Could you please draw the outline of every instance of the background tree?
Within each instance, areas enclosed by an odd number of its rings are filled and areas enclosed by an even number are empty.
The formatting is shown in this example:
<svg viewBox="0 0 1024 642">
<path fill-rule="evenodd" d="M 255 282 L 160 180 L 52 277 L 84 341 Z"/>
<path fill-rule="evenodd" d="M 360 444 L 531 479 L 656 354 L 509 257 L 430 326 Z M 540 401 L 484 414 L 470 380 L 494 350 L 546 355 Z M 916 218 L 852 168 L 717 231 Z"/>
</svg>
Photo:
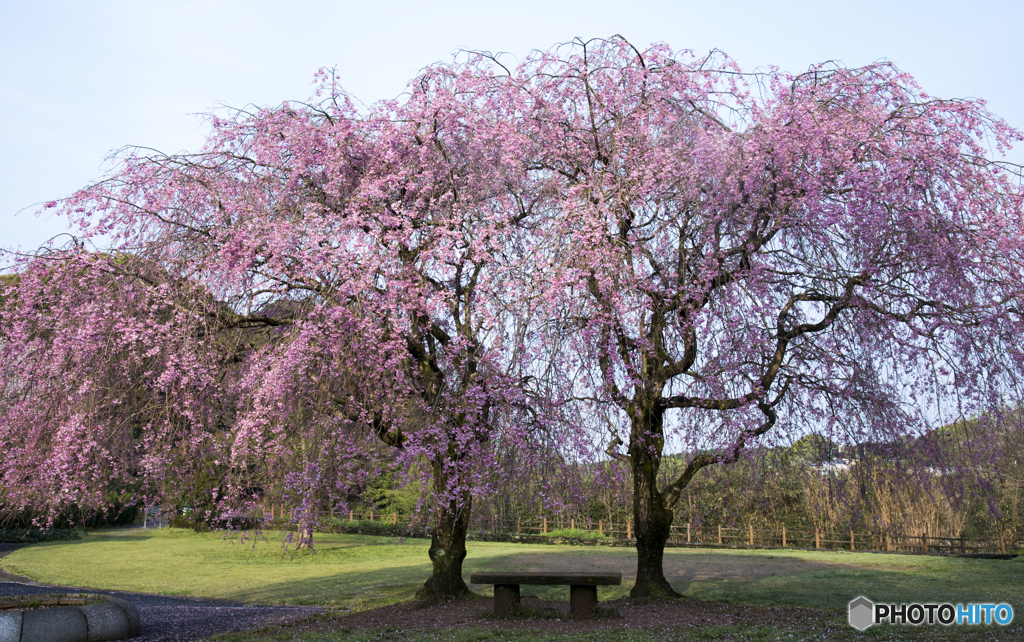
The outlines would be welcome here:
<svg viewBox="0 0 1024 642">
<path fill-rule="evenodd" d="M 51 524 L 69 511 L 80 512 L 81 520 L 110 505 L 112 497 L 150 505 L 180 480 L 208 474 L 230 423 L 230 403 L 225 404 L 219 373 L 226 361 L 223 345 L 204 331 L 217 322 L 222 310 L 199 289 L 170 281 L 164 274 L 132 256 L 93 254 L 75 248 L 43 254 L 30 262 L 4 288 L 0 323 L 0 432 L 3 493 L 7 511 L 32 511 L 43 526 Z"/>
</svg>

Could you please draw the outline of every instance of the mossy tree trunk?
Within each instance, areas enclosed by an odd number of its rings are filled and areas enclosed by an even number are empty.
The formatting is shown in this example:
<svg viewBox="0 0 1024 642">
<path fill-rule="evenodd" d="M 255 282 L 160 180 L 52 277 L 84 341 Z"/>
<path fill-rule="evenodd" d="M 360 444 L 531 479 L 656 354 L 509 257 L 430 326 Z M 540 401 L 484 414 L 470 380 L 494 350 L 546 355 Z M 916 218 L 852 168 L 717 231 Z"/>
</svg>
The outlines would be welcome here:
<svg viewBox="0 0 1024 642">
<path fill-rule="evenodd" d="M 663 568 L 664 549 L 670 535 L 674 514 L 663 493 L 657 486 L 664 441 L 662 420 L 663 412 L 653 407 L 639 411 L 634 417 L 629 452 L 629 458 L 633 476 L 634 494 L 634 519 L 637 547 L 637 571 L 636 582 L 630 594 L 631 598 L 644 599 L 655 597 L 682 597 L 671 586 L 664 575 Z"/>
<path fill-rule="evenodd" d="M 471 511 L 472 498 L 467 488 L 449 491 L 450 475 L 444 461 L 434 461 L 432 465 L 435 489 L 440 498 L 435 507 L 431 543 L 428 554 L 432 564 L 432 574 L 416 594 L 417 599 L 439 600 L 468 597 L 471 593 L 462 576 L 462 566 L 467 554 L 466 539 Z"/>
</svg>

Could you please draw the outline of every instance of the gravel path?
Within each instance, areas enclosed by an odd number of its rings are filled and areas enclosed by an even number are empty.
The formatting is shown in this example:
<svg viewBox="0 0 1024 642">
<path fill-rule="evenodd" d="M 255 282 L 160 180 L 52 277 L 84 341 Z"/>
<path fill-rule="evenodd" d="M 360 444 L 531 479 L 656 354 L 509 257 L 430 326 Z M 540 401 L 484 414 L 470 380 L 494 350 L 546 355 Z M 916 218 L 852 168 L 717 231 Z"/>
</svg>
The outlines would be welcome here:
<svg viewBox="0 0 1024 642">
<path fill-rule="evenodd" d="M 120 597 L 134 604 L 140 610 L 141 622 L 140 636 L 132 639 L 141 642 L 188 641 L 202 639 L 218 633 L 250 630 L 281 623 L 323 611 L 317 607 L 253 606 L 225 600 L 210 600 L 149 594 L 55 586 L 36 583 L 27 578 L 6 573 L 0 570 L 0 596 L 10 596 L 57 592 L 106 594 Z M 21 546 L 0 543 L 0 558 Z"/>
</svg>

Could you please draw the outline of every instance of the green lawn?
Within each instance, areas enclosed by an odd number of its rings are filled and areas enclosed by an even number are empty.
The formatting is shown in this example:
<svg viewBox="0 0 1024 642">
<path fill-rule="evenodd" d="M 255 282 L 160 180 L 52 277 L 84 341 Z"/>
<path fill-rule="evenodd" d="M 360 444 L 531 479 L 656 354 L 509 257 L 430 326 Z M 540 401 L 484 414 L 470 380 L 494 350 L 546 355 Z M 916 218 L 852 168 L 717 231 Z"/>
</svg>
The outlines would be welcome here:
<svg viewBox="0 0 1024 642">
<path fill-rule="evenodd" d="M 41 582 L 85 587 L 237 600 L 252 603 L 275 604 L 316 604 L 358 610 L 409 599 L 431 573 L 427 552 L 429 540 L 355 535 L 316 534 L 316 554 L 283 554 L 282 533 L 270 532 L 258 541 L 225 540 L 221 534 L 210 533 L 200 534 L 180 529 L 94 531 L 79 540 L 42 543 L 15 551 L 0 561 L 5 571 L 24 575 Z M 550 553 L 553 547 L 473 542 L 464 568 L 467 575 L 475 571 L 504 567 L 510 555 L 526 552 Z"/>
<path fill-rule="evenodd" d="M 239 600 L 252 603 L 333 605 L 355 610 L 410 598 L 430 572 L 426 540 L 368 536 L 316 534 L 317 554 L 284 555 L 281 546 L 281 533 L 272 532 L 257 543 L 226 539 L 220 534 L 174 529 L 95 530 L 79 540 L 40 543 L 16 551 L 0 561 L 5 570 L 48 583 L 88 587 Z M 1024 607 L 1024 559 L 1002 561 L 889 554 L 799 551 L 667 549 L 666 566 L 678 559 L 684 568 L 712 562 L 726 566 L 777 566 L 795 559 L 829 565 L 796 574 L 781 574 L 749 579 L 714 579 L 677 583 L 676 589 L 694 598 L 843 609 L 851 598 L 863 594 L 877 601 L 1009 602 Z M 469 541 L 469 552 L 464 569 L 466 576 L 478 570 L 524 568 L 523 559 L 541 567 L 558 563 L 581 569 L 592 567 L 631 569 L 636 555 L 631 549 L 596 547 L 558 547 Z M 524 594 L 567 599 L 567 588 L 523 587 Z M 627 593 L 632 585 L 627 579 L 621 587 L 602 587 L 601 599 L 614 599 Z"/>
<path fill-rule="evenodd" d="M 352 535 L 316 535 L 317 554 L 283 555 L 280 533 L 270 533 L 258 543 L 226 540 L 220 535 L 173 529 L 145 530 L 97 530 L 78 540 L 42 543 L 23 548 L 0 560 L 4 570 L 48 583 L 87 587 L 238 600 L 251 603 L 324 605 L 343 611 L 360 610 L 409 599 L 430 573 L 426 540 Z M 762 569 L 746 578 L 676 581 L 676 589 L 693 598 L 770 605 L 791 605 L 844 610 L 850 598 L 863 594 L 876 601 L 909 602 L 1009 602 L 1018 613 L 1012 630 L 939 631 L 937 627 L 924 627 L 918 632 L 939 639 L 961 639 L 961 635 L 1019 634 L 1024 614 L 1024 560 L 1002 561 L 865 553 L 797 551 L 668 549 L 665 567 L 696 568 L 710 564 L 720 569 Z M 632 569 L 636 553 L 630 549 L 470 542 L 464 575 L 480 570 L 517 569 L 559 564 L 581 569 Z M 572 640 L 576 637 L 496 633 L 483 621 L 479 630 L 423 634 L 409 639 L 466 641 L 473 640 Z M 707 627 L 692 628 L 685 639 L 776 639 L 777 630 L 760 627 Z M 625 632 L 580 638 L 606 641 L 662 639 L 646 633 Z M 523 587 L 523 594 L 567 600 L 568 588 Z M 632 584 L 626 580 L 621 587 L 601 587 L 600 600 L 610 600 L 627 594 Z M 886 639 L 895 629 L 873 627 L 864 636 L 849 630 L 850 639 Z M 292 639 L 286 631 L 266 637 L 228 636 L 223 640 Z M 366 639 L 403 639 L 399 631 L 366 633 Z M 820 631 L 792 630 L 793 639 L 814 638 Z M 363 632 L 345 637 L 330 634 L 322 640 L 363 640 Z M 796 564 L 816 563 L 808 570 L 790 572 Z"/>
<path fill-rule="evenodd" d="M 770 605 L 792 605 L 845 610 L 850 599 L 862 594 L 877 602 L 1006 602 L 1024 609 L 1024 559 L 998 560 L 870 553 L 794 551 L 717 551 L 711 554 L 755 558 L 770 563 L 774 559 L 796 558 L 836 565 L 795 575 L 771 576 L 757 579 L 704 581 L 691 583 L 684 593 L 700 599 L 723 600 Z"/>
<path fill-rule="evenodd" d="M 21 549 L 0 560 L 5 570 L 48 583 L 98 588 L 237 600 L 250 603 L 343 605 L 356 611 L 409 598 L 430 571 L 426 541 L 366 536 L 317 535 L 317 554 L 284 555 L 281 544 L 281 533 L 271 532 L 258 542 L 229 540 L 216 533 L 197 534 L 190 530 L 170 529 L 93 531 L 80 540 L 45 543 Z"/>
</svg>

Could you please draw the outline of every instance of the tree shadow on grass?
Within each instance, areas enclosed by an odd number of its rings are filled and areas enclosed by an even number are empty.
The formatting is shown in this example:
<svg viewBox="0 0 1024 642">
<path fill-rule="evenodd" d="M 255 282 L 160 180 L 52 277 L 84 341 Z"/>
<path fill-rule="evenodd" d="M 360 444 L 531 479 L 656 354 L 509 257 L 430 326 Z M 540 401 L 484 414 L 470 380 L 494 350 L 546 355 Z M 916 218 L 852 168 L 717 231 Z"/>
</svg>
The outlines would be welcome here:
<svg viewBox="0 0 1024 642">
<path fill-rule="evenodd" d="M 411 599 L 430 575 L 430 567 L 426 563 L 384 568 L 372 571 L 343 571 L 317 576 L 272 583 L 249 589 L 242 589 L 226 596 L 230 599 L 260 604 L 315 605 L 326 606 L 351 611 L 365 610 Z"/>
<path fill-rule="evenodd" d="M 431 575 L 428 562 L 377 569 L 372 571 L 343 571 L 319 576 L 272 583 L 250 589 L 242 589 L 224 597 L 249 603 L 301 605 L 320 605 L 352 611 L 359 611 L 413 599 L 416 592 Z M 489 600 L 493 595 L 493 586 L 469 584 L 470 575 L 478 570 L 499 570 L 509 567 L 498 558 L 493 564 L 490 559 L 478 560 L 464 569 L 464 577 L 470 589 L 476 596 Z M 533 586 L 525 585 L 521 587 L 523 597 L 569 602 L 569 586 Z M 627 581 L 621 586 L 599 586 L 599 600 L 603 602 L 620 598 L 627 594 L 632 586 L 632 581 Z"/>
</svg>

